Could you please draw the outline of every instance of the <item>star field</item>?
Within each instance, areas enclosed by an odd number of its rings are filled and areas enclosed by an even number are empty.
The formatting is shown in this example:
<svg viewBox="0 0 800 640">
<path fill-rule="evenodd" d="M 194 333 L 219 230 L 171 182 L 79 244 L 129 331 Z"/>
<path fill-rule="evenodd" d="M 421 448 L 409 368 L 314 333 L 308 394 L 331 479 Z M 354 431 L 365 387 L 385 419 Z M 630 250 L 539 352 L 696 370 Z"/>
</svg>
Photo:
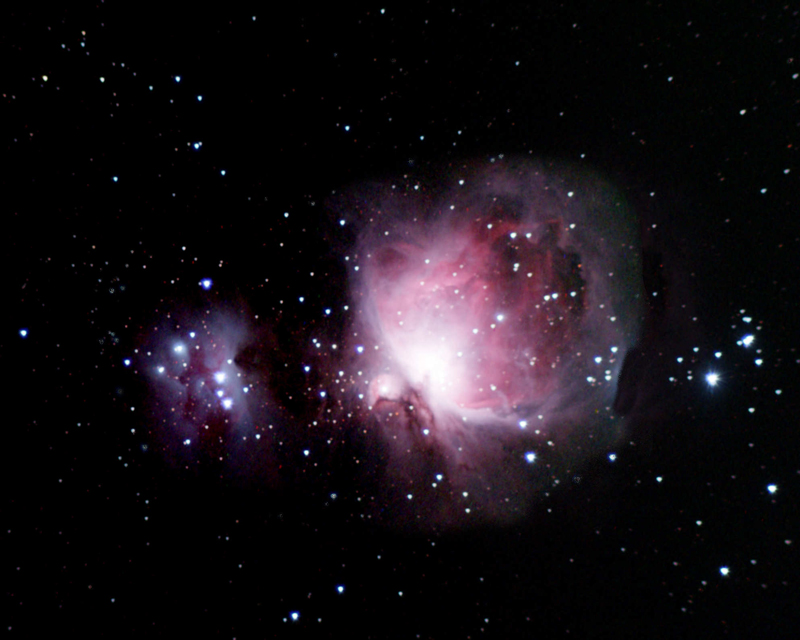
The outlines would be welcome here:
<svg viewBox="0 0 800 640">
<path fill-rule="evenodd" d="M 7 168 L 2 174 L 9 301 L 0 351 L 9 372 L 6 446 L 9 474 L 2 512 L 4 627 L 11 637 L 42 636 L 55 629 L 102 637 L 528 638 L 533 637 L 795 637 L 797 626 L 798 435 L 797 175 L 798 17 L 790 6 L 681 8 L 632 3 L 618 14 L 560 7 L 443 5 L 256 9 L 236 4 L 199 13 L 143 6 L 133 11 L 104 4 L 12 13 L 2 29 L 8 75 L 2 92 Z"/>
</svg>

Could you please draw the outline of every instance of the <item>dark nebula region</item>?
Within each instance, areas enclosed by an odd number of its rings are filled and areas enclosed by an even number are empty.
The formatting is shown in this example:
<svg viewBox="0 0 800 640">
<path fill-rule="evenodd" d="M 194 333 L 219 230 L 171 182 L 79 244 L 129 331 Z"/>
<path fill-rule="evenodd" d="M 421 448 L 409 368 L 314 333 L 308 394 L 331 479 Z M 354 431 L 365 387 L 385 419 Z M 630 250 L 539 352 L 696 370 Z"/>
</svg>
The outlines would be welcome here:
<svg viewBox="0 0 800 640">
<path fill-rule="evenodd" d="M 206 303 L 164 312 L 137 349 L 138 365 L 147 372 L 149 409 L 168 457 L 188 466 L 203 458 L 284 489 L 297 488 L 295 470 L 312 460 L 318 462 L 320 491 L 334 490 L 344 477 L 353 494 L 363 495 L 360 511 L 391 526 L 446 526 L 514 520 L 590 458 L 608 455 L 629 427 L 624 415 L 635 403 L 635 393 L 617 388 L 625 356 L 640 343 L 645 308 L 640 222 L 617 190 L 586 171 L 522 161 L 500 160 L 482 165 L 450 166 L 427 179 L 408 176 L 357 185 L 333 194 L 325 206 L 333 231 L 327 241 L 346 281 L 346 297 L 324 311 L 330 318 L 286 331 L 279 325 L 286 320 L 254 316 L 245 304 L 222 304 L 209 292 Z M 297 292 L 308 299 L 324 292 Z"/>
</svg>

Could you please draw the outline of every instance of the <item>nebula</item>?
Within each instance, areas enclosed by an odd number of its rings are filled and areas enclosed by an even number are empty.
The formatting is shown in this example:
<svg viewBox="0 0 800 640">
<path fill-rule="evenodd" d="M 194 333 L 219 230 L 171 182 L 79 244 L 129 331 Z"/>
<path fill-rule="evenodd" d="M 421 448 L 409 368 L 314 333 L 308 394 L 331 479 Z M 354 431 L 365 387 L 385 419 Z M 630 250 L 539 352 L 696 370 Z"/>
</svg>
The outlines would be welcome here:
<svg viewBox="0 0 800 640">
<path fill-rule="evenodd" d="M 247 300 L 225 305 L 204 284 L 193 303 L 177 302 L 146 330 L 137 350 L 137 366 L 148 380 L 148 407 L 161 449 L 182 467 L 226 464 L 225 477 L 237 474 L 315 499 L 337 495 L 363 518 L 394 527 L 418 529 L 504 522 L 518 518 L 592 456 L 607 455 L 626 431 L 624 416 L 636 402 L 635 390 L 620 392 L 619 381 L 626 355 L 639 343 L 645 306 L 637 219 L 618 192 L 596 176 L 566 167 L 505 160 L 487 164 L 450 166 L 419 175 L 356 185 L 332 196 L 325 204 L 332 224 L 325 240 L 341 274 L 332 269 L 318 290 L 297 290 L 295 307 L 261 299 L 265 314 L 253 314 Z M 320 310 L 305 301 L 312 299 L 331 302 Z M 636 367 L 626 367 L 626 378 L 636 379 Z"/>
<path fill-rule="evenodd" d="M 347 376 L 357 391 L 343 402 L 347 412 L 355 412 L 370 434 L 381 438 L 387 485 L 396 496 L 391 516 L 439 522 L 513 516 L 537 493 L 546 490 L 555 474 L 612 444 L 623 432 L 620 418 L 612 409 L 624 356 L 638 341 L 644 303 L 637 221 L 617 192 L 594 176 L 522 162 L 507 162 L 487 168 L 452 168 L 430 184 L 408 178 L 399 183 L 362 186 L 336 200 L 330 209 L 358 227 L 354 256 L 348 256 L 349 282 L 354 310 L 345 350 Z"/>
<path fill-rule="evenodd" d="M 265 378 L 260 371 L 254 372 L 248 359 L 255 344 L 265 345 L 264 332 L 256 327 L 245 306 L 222 305 L 210 297 L 201 304 L 166 303 L 158 321 L 140 337 L 141 345 L 135 350 L 137 369 L 145 375 L 149 389 L 147 407 L 152 420 L 154 438 L 161 453 L 174 463 L 188 468 L 196 465 L 222 462 L 229 472 L 247 468 L 251 471 L 269 469 L 269 464 L 252 464 L 253 455 L 262 457 L 266 463 L 272 456 L 269 445 L 272 426 L 270 422 L 271 411 Z"/>
</svg>

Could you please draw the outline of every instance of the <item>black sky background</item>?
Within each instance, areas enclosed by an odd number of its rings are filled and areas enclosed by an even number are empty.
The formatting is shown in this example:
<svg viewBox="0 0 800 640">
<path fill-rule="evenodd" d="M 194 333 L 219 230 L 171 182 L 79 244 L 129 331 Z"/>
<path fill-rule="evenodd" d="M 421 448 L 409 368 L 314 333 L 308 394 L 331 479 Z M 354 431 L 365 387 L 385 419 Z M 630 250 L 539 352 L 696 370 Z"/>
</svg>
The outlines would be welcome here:
<svg viewBox="0 0 800 640">
<path fill-rule="evenodd" d="M 230 3 L 200 12 L 159 5 L 105 3 L 54 10 L 7 10 L 2 26 L 3 213 L 7 292 L 0 352 L 6 385 L 2 546 L 3 624 L 11 637 L 39 637 L 50 628 L 91 637 L 344 637 L 359 638 L 674 637 L 797 637 L 800 456 L 798 437 L 798 136 L 800 93 L 797 9 L 782 3 L 707 3 L 687 9 L 647 2 L 584 6 L 568 3 L 405 3 L 315 10 L 301 4 L 271 8 Z M 147 380 L 121 365 L 168 304 L 197 304 L 197 280 L 209 274 L 216 280 L 211 301 L 246 304 L 271 322 L 288 361 L 320 325 L 321 308 L 344 300 L 343 238 L 332 240 L 323 206 L 329 194 L 355 183 L 469 160 L 486 162 L 501 155 L 569 161 L 608 176 L 657 232 L 647 235 L 670 305 L 686 304 L 698 322 L 663 327 L 653 353 L 698 346 L 693 380 L 683 377 L 668 401 L 619 448 L 619 460 L 591 459 L 515 525 L 419 533 L 370 525 L 360 518 L 351 459 L 270 470 L 259 467 L 233 483 L 210 458 L 188 473 L 158 452 L 158 427 L 146 412 Z M 711 365 L 721 371 L 721 384 L 710 390 L 702 376 Z M 735 344 L 747 332 L 755 334 L 758 354 Z M 304 405 L 303 396 L 285 404 L 288 416 Z M 303 308 L 281 302 L 310 296 Z M 343 499 L 327 499 L 334 484 Z"/>
</svg>

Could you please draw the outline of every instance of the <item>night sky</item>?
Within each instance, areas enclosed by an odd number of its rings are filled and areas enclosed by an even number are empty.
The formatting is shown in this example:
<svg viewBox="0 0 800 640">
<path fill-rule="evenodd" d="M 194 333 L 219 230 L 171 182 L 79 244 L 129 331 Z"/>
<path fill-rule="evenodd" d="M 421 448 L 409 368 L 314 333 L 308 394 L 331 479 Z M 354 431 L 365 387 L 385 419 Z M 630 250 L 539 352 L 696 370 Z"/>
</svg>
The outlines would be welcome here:
<svg viewBox="0 0 800 640">
<path fill-rule="evenodd" d="M 12 638 L 42 637 L 52 631 L 84 637 L 355 638 L 793 638 L 800 628 L 800 512 L 799 368 L 800 146 L 800 11 L 788 4 L 709 2 L 687 9 L 652 3 L 409 3 L 321 8 L 224 3 L 199 13 L 158 4 L 104 3 L 8 12 L 1 23 L 5 300 L 0 355 L 5 373 L 2 624 Z"/>
</svg>

